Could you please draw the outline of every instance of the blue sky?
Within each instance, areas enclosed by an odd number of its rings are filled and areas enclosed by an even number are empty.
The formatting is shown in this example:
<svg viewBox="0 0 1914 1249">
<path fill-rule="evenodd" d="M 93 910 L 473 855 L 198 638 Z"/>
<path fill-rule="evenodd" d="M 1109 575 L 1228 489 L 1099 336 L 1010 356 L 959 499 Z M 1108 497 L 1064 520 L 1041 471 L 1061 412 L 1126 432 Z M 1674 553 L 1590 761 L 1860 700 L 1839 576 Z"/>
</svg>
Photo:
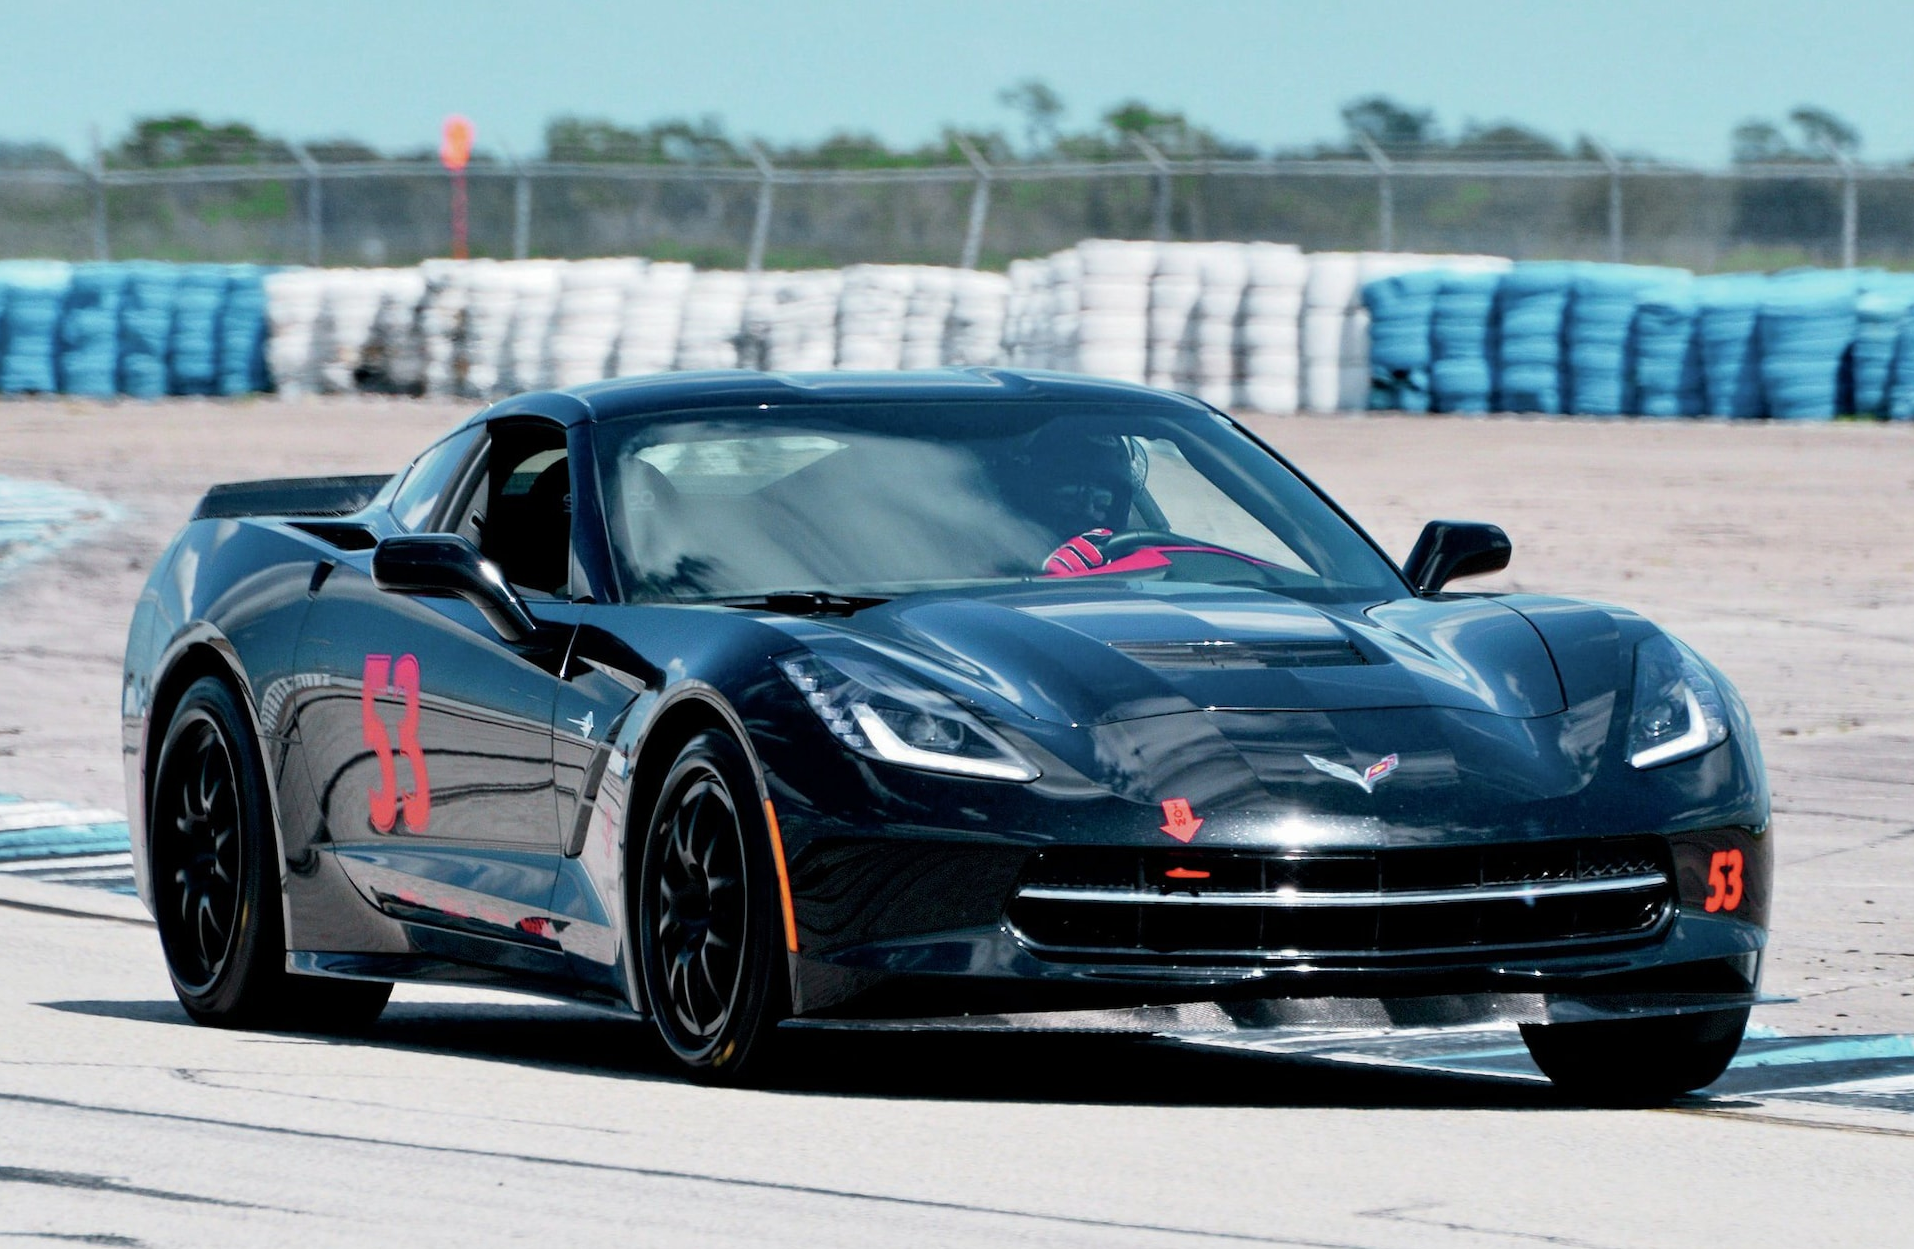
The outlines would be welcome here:
<svg viewBox="0 0 1914 1249">
<path fill-rule="evenodd" d="M 1564 139 L 1590 132 L 1617 149 L 1712 165 L 1726 161 L 1730 128 L 1748 116 L 1779 117 L 1801 102 L 1823 106 L 1859 126 L 1864 160 L 1914 159 L 1914 109 L 1908 88 L 1914 5 L 1902 0 L 1848 0 L 1839 6 L 1792 0 L 1435 0 L 1174 0 L 841 0 L 838 4 L 797 0 L 313 0 L 0 0 L 0 140 L 46 140 L 81 154 L 94 124 L 111 139 L 136 116 L 185 111 L 303 139 L 353 136 L 386 150 L 432 145 L 442 117 L 457 110 L 475 119 L 480 144 L 537 152 L 546 119 L 565 112 L 629 122 L 716 113 L 733 132 L 784 141 L 855 128 L 904 144 L 932 138 L 942 123 L 1012 127 L 996 91 L 1030 76 L 1048 80 L 1070 107 L 1065 124 L 1084 126 L 1121 98 L 1139 97 L 1262 148 L 1336 137 L 1342 103 L 1378 91 L 1435 111 L 1452 132 L 1466 120 L 1519 119 Z"/>
</svg>

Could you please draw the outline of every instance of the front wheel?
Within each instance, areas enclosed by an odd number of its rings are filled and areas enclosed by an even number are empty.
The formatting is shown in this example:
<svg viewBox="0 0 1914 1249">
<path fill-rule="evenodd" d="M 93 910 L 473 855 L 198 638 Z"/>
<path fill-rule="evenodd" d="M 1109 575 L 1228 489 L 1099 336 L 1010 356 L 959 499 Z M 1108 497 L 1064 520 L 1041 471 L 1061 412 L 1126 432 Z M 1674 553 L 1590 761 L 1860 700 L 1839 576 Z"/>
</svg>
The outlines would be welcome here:
<svg viewBox="0 0 1914 1249">
<path fill-rule="evenodd" d="M 279 1027 L 320 1031 L 350 1031 L 371 1024 L 391 993 L 391 985 L 290 976 L 285 970 L 286 955 L 278 873 L 279 858 L 263 764 L 237 697 L 226 683 L 209 676 L 189 686 L 173 715 L 159 750 L 149 808 L 151 882 L 157 926 L 170 977 L 180 1002 L 196 1022 L 223 1027 Z"/>
<path fill-rule="evenodd" d="M 743 751 L 728 735 L 707 731 L 687 742 L 667 775 L 641 847 L 634 916 L 647 1010 L 668 1050 L 686 1071 L 698 1079 L 734 1084 L 759 1079 L 767 1071 L 778 1022 L 789 1012 L 789 982 L 769 838 Z"/>
<path fill-rule="evenodd" d="M 1579 1099 L 1602 1105 L 1655 1105 L 1711 1084 L 1723 1074 L 1738 1049 L 1750 1014 L 1747 1008 L 1691 1015 L 1550 1025 L 1524 1025 L 1520 1031 L 1532 1058 L 1555 1085 Z"/>
</svg>

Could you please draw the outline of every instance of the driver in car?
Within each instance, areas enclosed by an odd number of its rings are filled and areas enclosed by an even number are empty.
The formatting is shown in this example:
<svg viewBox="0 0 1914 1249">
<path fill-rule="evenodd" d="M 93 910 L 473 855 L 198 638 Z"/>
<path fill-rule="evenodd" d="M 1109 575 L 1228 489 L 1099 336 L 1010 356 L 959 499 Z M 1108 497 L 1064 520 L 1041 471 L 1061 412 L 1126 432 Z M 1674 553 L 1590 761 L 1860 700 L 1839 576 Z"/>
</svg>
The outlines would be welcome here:
<svg viewBox="0 0 1914 1249">
<path fill-rule="evenodd" d="M 1079 433 L 1049 424 L 1035 433 L 1011 458 L 1006 495 L 1016 509 L 1054 534 L 1061 543 L 1044 559 L 1043 572 L 1049 575 L 1072 575 L 1086 573 L 1109 562 L 1102 547 L 1114 534 L 1130 528 L 1131 509 L 1146 469 L 1141 453 L 1121 436 Z"/>
</svg>

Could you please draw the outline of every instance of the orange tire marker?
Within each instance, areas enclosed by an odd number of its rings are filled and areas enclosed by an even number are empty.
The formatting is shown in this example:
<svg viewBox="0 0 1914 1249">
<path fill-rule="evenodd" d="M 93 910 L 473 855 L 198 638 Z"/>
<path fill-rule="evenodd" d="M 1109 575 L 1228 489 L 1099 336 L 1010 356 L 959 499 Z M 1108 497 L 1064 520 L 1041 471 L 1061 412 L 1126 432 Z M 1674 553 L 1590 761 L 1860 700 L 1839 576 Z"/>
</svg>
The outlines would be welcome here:
<svg viewBox="0 0 1914 1249">
<path fill-rule="evenodd" d="M 767 797 L 763 804 L 778 880 L 783 922 L 788 950 L 793 953 L 799 952 L 798 936 L 785 856 L 779 824 L 772 802 Z"/>
</svg>

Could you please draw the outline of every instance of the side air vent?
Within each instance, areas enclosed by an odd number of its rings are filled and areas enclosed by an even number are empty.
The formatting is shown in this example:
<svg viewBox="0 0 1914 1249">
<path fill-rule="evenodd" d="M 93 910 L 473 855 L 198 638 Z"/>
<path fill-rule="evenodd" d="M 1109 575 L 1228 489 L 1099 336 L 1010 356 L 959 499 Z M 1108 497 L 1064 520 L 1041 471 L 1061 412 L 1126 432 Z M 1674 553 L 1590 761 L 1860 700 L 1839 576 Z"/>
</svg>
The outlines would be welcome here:
<svg viewBox="0 0 1914 1249">
<path fill-rule="evenodd" d="M 1310 667 L 1359 665 L 1369 662 L 1352 643 L 1341 639 L 1280 641 L 1113 642 L 1112 648 L 1147 667 L 1160 670 L 1212 669 L 1284 669 Z"/>
</svg>

